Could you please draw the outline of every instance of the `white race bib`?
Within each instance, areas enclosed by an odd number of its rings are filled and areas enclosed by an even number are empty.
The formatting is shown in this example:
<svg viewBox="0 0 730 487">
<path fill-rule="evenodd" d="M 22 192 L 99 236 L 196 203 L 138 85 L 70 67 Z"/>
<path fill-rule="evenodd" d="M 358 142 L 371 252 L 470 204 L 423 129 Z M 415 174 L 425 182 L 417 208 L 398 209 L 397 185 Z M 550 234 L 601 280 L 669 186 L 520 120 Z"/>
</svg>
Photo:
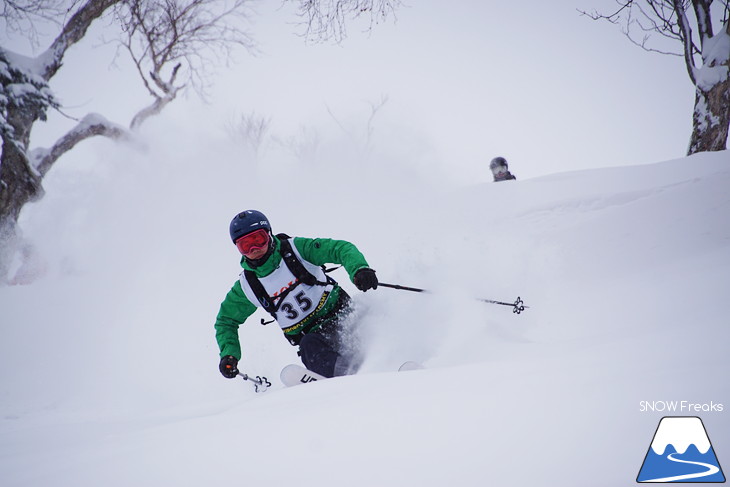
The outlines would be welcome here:
<svg viewBox="0 0 730 487">
<path fill-rule="evenodd" d="M 284 332 L 293 331 L 304 321 L 323 306 L 334 287 L 330 282 L 327 286 L 319 285 L 312 286 L 299 282 L 287 266 L 282 257 L 278 267 L 270 274 L 259 279 L 265 290 L 278 310 L 275 314 L 276 320 Z M 322 268 L 303 260 L 292 241 L 292 249 L 298 259 L 311 274 L 320 282 L 327 282 L 327 278 Z M 245 295 L 249 301 L 259 307 L 261 305 L 242 272 L 240 276 L 240 283 Z M 279 297 L 287 292 L 283 300 Z"/>
</svg>

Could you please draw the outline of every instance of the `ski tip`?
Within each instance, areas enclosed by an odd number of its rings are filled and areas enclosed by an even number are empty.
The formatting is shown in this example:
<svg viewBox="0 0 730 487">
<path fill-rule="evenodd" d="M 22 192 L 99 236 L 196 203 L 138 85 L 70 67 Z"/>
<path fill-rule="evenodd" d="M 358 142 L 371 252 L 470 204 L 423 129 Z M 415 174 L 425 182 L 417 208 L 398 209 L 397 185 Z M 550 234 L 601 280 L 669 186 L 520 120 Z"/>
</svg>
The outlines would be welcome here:
<svg viewBox="0 0 730 487">
<path fill-rule="evenodd" d="M 421 364 L 417 362 L 411 361 L 407 361 L 400 366 L 398 370 L 400 372 L 407 371 L 424 369 L 425 367 Z"/>
<path fill-rule="evenodd" d="M 289 364 L 283 368 L 280 374 L 280 378 L 283 384 L 289 387 L 302 384 L 304 383 L 313 382 L 326 379 L 326 378 L 301 366 L 293 364 Z"/>
</svg>

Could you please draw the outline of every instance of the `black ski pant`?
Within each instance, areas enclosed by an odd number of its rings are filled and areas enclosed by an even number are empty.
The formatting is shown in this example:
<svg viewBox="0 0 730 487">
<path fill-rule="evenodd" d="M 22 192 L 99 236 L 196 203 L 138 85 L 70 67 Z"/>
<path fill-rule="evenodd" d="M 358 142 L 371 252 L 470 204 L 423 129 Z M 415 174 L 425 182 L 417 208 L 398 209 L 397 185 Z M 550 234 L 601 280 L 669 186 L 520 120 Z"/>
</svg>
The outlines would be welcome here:
<svg viewBox="0 0 730 487">
<path fill-rule="evenodd" d="M 326 377 L 331 377 L 351 374 L 356 372 L 360 362 L 357 347 L 352 345 L 354 338 L 350 333 L 345 321 L 352 312 L 351 302 L 350 298 L 344 290 L 340 289 L 340 295 L 332 318 L 328 319 L 317 329 L 304 335 L 299 343 L 299 353 L 306 368 Z"/>
</svg>

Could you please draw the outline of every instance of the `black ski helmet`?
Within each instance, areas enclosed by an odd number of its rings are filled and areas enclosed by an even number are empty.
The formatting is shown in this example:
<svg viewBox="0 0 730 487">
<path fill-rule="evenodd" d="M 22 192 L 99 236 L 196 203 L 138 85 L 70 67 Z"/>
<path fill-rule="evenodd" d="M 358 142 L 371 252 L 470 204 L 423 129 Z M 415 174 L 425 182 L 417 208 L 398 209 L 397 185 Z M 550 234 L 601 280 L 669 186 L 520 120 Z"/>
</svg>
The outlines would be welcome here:
<svg viewBox="0 0 730 487">
<path fill-rule="evenodd" d="M 489 166 L 491 170 L 493 170 L 498 167 L 501 166 L 508 168 L 508 164 L 506 159 L 503 157 L 499 156 L 492 159 Z"/>
<path fill-rule="evenodd" d="M 271 232 L 271 227 L 267 218 L 264 214 L 256 210 L 246 210 L 236 215 L 231 222 L 229 229 L 231 238 L 234 243 L 241 237 L 256 230 L 263 228 L 270 232 Z"/>
</svg>

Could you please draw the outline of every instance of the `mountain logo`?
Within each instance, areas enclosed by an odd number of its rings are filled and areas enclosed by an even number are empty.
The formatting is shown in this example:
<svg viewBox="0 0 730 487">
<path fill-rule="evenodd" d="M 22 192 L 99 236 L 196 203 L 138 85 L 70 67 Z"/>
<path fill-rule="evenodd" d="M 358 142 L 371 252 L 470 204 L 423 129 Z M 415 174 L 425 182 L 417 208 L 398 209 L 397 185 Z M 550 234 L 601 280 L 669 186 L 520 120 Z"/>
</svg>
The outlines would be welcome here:
<svg viewBox="0 0 730 487">
<path fill-rule="evenodd" d="M 663 417 L 660 421 L 636 480 L 639 483 L 664 483 L 675 482 L 698 483 L 722 483 L 726 481 L 703 423 L 699 417 Z"/>
</svg>

